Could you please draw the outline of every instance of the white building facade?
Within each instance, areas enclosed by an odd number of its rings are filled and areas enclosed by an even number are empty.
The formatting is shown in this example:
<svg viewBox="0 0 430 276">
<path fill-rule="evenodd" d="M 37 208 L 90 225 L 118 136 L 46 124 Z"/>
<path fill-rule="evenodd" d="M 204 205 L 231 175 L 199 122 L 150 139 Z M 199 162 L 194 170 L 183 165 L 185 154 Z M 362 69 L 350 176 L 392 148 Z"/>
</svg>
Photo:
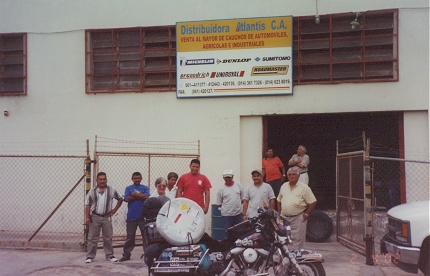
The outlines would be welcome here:
<svg viewBox="0 0 430 276">
<path fill-rule="evenodd" d="M 271 115 L 287 117 L 295 115 L 332 115 L 364 113 L 395 113 L 401 116 L 405 158 L 428 161 L 429 157 L 429 2 L 424 0 L 410 1 L 345 1 L 341 0 L 287 1 L 206 1 L 192 0 L 183 2 L 170 0 L 152 1 L 129 1 L 97 0 L 92 1 L 4 0 L 0 2 L 0 35 L 25 34 L 25 91 L 5 94 L 5 83 L 0 97 L 0 144 L 7 145 L 5 154 L 19 148 L 15 142 L 61 141 L 65 142 L 90 140 L 91 146 L 95 135 L 119 139 L 141 141 L 200 141 L 201 172 L 207 175 L 214 186 L 211 197 L 222 183 L 222 170 L 234 169 L 235 179 L 246 185 L 252 182 L 250 171 L 261 166 L 262 152 L 271 144 L 265 138 L 266 128 L 265 117 Z M 320 15 L 322 24 L 333 14 L 344 14 L 354 20 L 354 14 L 359 13 L 358 19 L 365 18 L 365 12 L 395 10 L 395 34 L 390 33 L 392 52 L 399 55 L 390 58 L 391 74 L 388 79 L 363 78 L 359 81 L 317 79 L 305 80 L 306 68 L 297 68 L 295 80 L 302 82 L 294 84 L 293 95 L 198 98 L 177 98 L 176 88 L 154 88 L 143 91 L 111 91 L 107 93 L 92 90 L 91 81 L 95 81 L 89 61 L 88 40 L 94 31 L 165 26 L 175 27 L 176 22 L 280 16 L 302 17 Z M 328 60 L 330 73 L 335 74 L 334 60 Z M 277 151 L 286 161 L 289 153 Z M 333 33 L 327 41 L 333 44 Z M 428 183 L 423 183 L 423 188 L 428 187 Z M 321 72 L 326 68 L 320 64 Z"/>
</svg>

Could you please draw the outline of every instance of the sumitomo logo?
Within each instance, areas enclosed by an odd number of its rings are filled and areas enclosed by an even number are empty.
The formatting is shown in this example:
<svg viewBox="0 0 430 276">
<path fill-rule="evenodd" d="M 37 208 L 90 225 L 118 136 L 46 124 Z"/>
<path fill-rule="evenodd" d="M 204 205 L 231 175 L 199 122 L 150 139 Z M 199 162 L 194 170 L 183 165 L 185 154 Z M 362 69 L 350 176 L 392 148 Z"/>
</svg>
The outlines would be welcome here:
<svg viewBox="0 0 430 276">
<path fill-rule="evenodd" d="M 188 60 L 183 57 L 182 57 L 180 61 L 180 66 L 200 65 L 210 65 L 215 64 L 215 59 L 192 59 Z"/>
<path fill-rule="evenodd" d="M 286 75 L 288 71 L 288 65 L 284 65 L 280 66 L 256 66 L 252 68 L 251 76 L 262 75 Z"/>
<path fill-rule="evenodd" d="M 209 77 L 209 72 L 197 72 L 199 73 L 186 74 L 182 74 L 180 75 L 180 79 L 196 79 Z"/>
<path fill-rule="evenodd" d="M 262 59 L 263 63 L 265 61 L 286 61 L 291 60 L 291 57 L 289 56 L 276 56 L 274 57 L 263 57 Z"/>
<path fill-rule="evenodd" d="M 244 58 L 240 59 L 222 59 L 224 60 L 217 59 L 217 62 L 218 64 L 223 63 L 223 64 L 230 63 L 243 63 L 251 61 L 251 58 Z"/>
<path fill-rule="evenodd" d="M 212 72 L 210 76 L 210 78 L 220 78 L 237 77 L 243 77 L 245 73 L 245 71 L 233 71 L 231 72 Z"/>
</svg>

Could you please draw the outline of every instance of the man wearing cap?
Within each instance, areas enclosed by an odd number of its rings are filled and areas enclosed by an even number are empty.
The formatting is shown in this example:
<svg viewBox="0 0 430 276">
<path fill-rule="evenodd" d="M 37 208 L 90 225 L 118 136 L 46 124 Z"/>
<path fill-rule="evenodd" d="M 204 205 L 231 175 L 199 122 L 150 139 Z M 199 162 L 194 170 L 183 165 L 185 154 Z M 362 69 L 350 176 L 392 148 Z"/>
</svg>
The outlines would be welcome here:
<svg viewBox="0 0 430 276">
<path fill-rule="evenodd" d="M 225 182 L 223 186 L 218 190 L 217 195 L 217 205 L 220 206 L 221 214 L 224 222 L 225 230 L 243 221 L 242 210 L 242 204 L 243 190 L 241 184 L 237 183 L 233 180 L 234 175 L 232 170 L 223 170 L 223 178 Z"/>
<path fill-rule="evenodd" d="M 297 168 L 290 168 L 287 172 L 288 182 L 284 183 L 281 188 L 277 199 L 278 209 L 284 215 L 285 215 L 290 223 L 293 242 L 292 249 L 303 249 L 306 236 L 307 219 L 316 205 L 317 201 L 312 191 L 309 186 L 299 181 L 300 175 Z"/>
<path fill-rule="evenodd" d="M 247 187 L 244 193 L 243 200 L 243 210 L 244 220 L 258 216 L 258 207 L 269 207 L 273 209 L 275 208 L 275 197 L 274 192 L 271 186 L 263 181 L 263 177 L 261 169 L 256 169 L 251 172 L 254 184 Z"/>
</svg>

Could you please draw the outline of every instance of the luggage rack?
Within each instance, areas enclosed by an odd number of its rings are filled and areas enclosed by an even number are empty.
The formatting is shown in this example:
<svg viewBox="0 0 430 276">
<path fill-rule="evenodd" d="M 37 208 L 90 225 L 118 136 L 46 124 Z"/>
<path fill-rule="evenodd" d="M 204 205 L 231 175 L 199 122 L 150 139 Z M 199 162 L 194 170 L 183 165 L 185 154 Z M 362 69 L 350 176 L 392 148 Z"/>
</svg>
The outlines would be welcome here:
<svg viewBox="0 0 430 276">
<path fill-rule="evenodd" d="M 185 257 L 192 260 L 179 260 L 179 257 L 175 257 L 175 259 L 170 258 L 170 260 L 164 261 L 159 261 L 161 260 L 154 261 L 154 265 L 150 269 L 155 273 L 171 273 L 188 272 L 195 273 L 200 267 L 206 256 L 208 255 L 209 249 L 206 249 L 204 253 L 201 257 L 195 257 L 191 256 Z M 194 250 L 190 249 L 190 253 Z M 192 265 L 188 264 L 192 263 Z M 162 266 L 167 265 L 169 266 Z"/>
</svg>

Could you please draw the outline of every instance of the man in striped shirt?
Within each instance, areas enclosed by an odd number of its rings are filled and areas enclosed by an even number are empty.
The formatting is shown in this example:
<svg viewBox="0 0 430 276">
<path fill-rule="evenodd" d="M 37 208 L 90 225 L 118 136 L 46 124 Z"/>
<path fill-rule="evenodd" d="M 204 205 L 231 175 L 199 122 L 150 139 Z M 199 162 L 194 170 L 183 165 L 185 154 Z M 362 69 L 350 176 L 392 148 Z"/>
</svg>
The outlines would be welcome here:
<svg viewBox="0 0 430 276">
<path fill-rule="evenodd" d="M 107 261 L 116 262 L 119 260 L 115 258 L 112 242 L 113 230 L 111 218 L 117 211 L 121 205 L 123 200 L 122 196 L 117 191 L 117 190 L 107 185 L 107 180 L 106 173 L 102 172 L 98 172 L 96 180 L 97 186 L 88 192 L 85 205 L 85 224 L 89 226 L 89 234 L 88 251 L 85 263 L 91 263 L 96 255 L 98 242 L 100 234 L 100 230 L 102 230 L 103 240 L 104 241 L 103 245 L 105 256 Z M 114 197 L 117 201 L 116 206 L 112 209 Z"/>
</svg>

